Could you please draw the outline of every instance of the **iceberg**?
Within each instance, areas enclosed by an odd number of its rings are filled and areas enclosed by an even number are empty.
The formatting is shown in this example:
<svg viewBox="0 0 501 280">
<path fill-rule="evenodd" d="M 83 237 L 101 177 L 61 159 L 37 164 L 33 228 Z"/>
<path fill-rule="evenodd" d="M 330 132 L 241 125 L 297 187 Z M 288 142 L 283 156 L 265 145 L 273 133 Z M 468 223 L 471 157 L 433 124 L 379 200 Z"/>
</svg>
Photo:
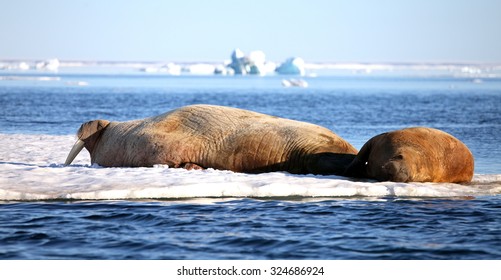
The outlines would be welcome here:
<svg viewBox="0 0 501 280">
<path fill-rule="evenodd" d="M 244 75 L 247 74 L 246 63 L 247 65 L 246 59 L 244 54 L 241 50 L 237 48 L 232 52 L 231 59 L 231 63 L 227 66 L 232 69 L 233 69 L 234 74 Z"/>
<path fill-rule="evenodd" d="M 169 74 L 172 75 L 180 75 L 182 70 L 181 66 L 173 63 L 168 63 L 168 64 L 163 66 L 160 68 L 160 72 L 164 72 Z"/>
<path fill-rule="evenodd" d="M 38 62 L 35 64 L 35 68 L 38 70 L 43 70 L 57 72 L 59 68 L 60 64 L 60 61 L 56 58 L 54 59 L 49 59 L 45 61 Z"/>
<path fill-rule="evenodd" d="M 266 73 L 265 66 L 265 56 L 264 52 L 260 51 L 253 51 L 248 55 L 247 59 L 249 66 L 249 72 L 250 74 L 259 75 L 263 75 Z"/>
<path fill-rule="evenodd" d="M 292 57 L 290 58 L 289 58 L 278 67 L 277 66 L 276 71 L 278 74 L 291 75 L 299 75 L 304 76 L 305 74 L 305 63 L 303 59 L 299 57 Z"/>
<path fill-rule="evenodd" d="M 23 62 L 19 63 L 19 66 L 18 66 L 20 70 L 29 70 L 30 68 L 30 67 L 27 63 Z"/>
<path fill-rule="evenodd" d="M 215 71 L 216 74 L 231 74 L 244 75 L 248 74 L 257 75 L 264 75 L 269 72 L 273 72 L 275 69 L 275 64 L 273 63 L 266 62 L 266 56 L 264 52 L 259 50 L 251 51 L 247 57 L 244 52 L 237 48 L 232 53 L 231 57 L 231 61 L 227 65 L 227 70 L 226 71 L 220 68 Z"/>
</svg>

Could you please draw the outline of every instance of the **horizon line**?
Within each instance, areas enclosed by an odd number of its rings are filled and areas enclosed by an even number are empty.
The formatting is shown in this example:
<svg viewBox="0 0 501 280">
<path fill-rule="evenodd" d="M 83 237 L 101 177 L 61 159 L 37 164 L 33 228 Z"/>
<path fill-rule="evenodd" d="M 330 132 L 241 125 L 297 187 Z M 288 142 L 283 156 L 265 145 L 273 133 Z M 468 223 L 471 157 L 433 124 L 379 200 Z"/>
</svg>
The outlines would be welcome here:
<svg viewBox="0 0 501 280">
<path fill-rule="evenodd" d="M 224 61 L 229 59 L 217 60 L 184 60 L 186 61 L 178 60 L 142 60 L 126 59 L 122 60 L 114 59 L 60 59 L 56 57 L 52 57 L 48 58 L 0 58 L 0 62 L 5 62 L 9 63 L 18 62 L 36 62 L 45 61 L 53 59 L 57 59 L 61 62 L 72 63 L 98 63 L 121 64 L 136 64 L 141 63 L 148 64 L 163 63 L 186 64 L 224 64 Z M 305 64 L 318 64 L 341 65 L 351 64 L 374 65 L 403 65 L 401 66 L 410 65 L 501 65 L 501 61 L 497 62 L 471 61 L 411 61 L 413 60 L 405 61 L 377 61 L 379 62 L 371 61 L 334 61 L 330 60 L 320 61 L 316 60 L 312 61 L 305 61 Z M 267 62 L 275 62 L 277 61 L 269 60 Z"/>
</svg>

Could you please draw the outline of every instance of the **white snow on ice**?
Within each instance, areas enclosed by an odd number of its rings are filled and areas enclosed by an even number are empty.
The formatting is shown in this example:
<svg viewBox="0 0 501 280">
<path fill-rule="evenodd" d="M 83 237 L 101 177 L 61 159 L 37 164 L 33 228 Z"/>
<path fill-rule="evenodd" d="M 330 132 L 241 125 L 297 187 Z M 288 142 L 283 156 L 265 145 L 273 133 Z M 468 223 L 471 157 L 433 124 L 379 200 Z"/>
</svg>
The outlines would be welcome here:
<svg viewBox="0 0 501 280">
<path fill-rule="evenodd" d="M 287 197 L 291 196 L 302 197 L 380 197 L 384 196 L 403 197 L 464 197 L 494 195 L 501 194 L 501 174 L 487 175 L 476 174 L 471 184 L 404 183 L 363 181 L 355 181 L 345 177 L 333 176 L 296 175 L 281 172 L 276 172 L 261 174 L 244 174 L 210 169 L 199 171 L 169 168 L 161 165 L 150 168 L 105 168 L 90 165 L 90 157 L 85 148 L 70 166 L 64 166 L 63 163 L 75 140 L 75 136 L 71 135 L 60 136 L 48 135 L 0 134 L 0 200 L 41 200 L 64 199 L 86 200 L 129 199 L 166 199 L 212 197 Z"/>
</svg>

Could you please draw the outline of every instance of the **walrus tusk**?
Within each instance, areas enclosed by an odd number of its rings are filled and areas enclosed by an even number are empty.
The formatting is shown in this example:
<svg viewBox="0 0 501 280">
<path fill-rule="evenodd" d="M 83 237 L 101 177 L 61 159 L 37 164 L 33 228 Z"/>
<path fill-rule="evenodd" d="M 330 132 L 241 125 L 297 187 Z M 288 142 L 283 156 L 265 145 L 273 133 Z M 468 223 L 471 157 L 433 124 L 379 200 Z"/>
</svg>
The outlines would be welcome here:
<svg viewBox="0 0 501 280">
<path fill-rule="evenodd" d="M 82 140 L 78 139 L 73 146 L 67 157 L 66 162 L 65 160 L 65 165 L 70 165 L 72 162 L 84 147 L 84 143 Z"/>
</svg>

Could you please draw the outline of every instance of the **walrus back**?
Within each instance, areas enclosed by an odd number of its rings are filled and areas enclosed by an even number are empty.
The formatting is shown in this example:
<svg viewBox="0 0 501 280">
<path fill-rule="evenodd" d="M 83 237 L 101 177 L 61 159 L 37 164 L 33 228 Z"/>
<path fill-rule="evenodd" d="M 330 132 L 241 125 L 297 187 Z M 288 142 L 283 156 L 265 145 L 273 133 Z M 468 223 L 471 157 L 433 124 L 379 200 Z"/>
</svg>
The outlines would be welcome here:
<svg viewBox="0 0 501 280">
<path fill-rule="evenodd" d="M 356 154 L 357 150 L 347 142 L 331 131 L 323 127 L 308 123 L 276 117 L 242 109 L 210 105 L 193 105 L 183 107 L 152 119 L 163 133 L 167 133 L 181 141 L 188 142 L 202 148 L 198 155 L 191 159 L 202 166 L 220 169 L 228 169 L 239 172 L 260 172 L 284 170 L 294 173 L 309 173 L 308 161 L 304 156 L 323 153 L 342 154 Z"/>
</svg>

